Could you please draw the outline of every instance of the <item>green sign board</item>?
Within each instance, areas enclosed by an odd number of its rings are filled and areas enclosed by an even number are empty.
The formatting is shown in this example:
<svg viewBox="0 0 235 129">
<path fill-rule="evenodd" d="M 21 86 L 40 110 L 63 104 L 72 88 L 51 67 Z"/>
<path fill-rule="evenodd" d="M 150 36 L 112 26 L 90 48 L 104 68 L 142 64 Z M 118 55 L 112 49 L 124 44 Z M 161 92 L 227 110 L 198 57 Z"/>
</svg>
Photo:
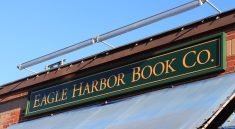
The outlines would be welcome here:
<svg viewBox="0 0 235 129">
<path fill-rule="evenodd" d="M 80 105 L 88 102 L 92 102 L 107 98 L 151 87 L 156 87 L 163 84 L 193 77 L 200 75 L 225 70 L 225 50 L 224 33 L 220 33 L 212 36 L 188 43 L 159 52 L 157 52 L 151 57 L 125 65 L 97 73 L 74 80 L 39 90 L 33 91 L 31 92 L 26 113 L 26 116 L 30 116 L 64 108 L 76 105 Z"/>
</svg>

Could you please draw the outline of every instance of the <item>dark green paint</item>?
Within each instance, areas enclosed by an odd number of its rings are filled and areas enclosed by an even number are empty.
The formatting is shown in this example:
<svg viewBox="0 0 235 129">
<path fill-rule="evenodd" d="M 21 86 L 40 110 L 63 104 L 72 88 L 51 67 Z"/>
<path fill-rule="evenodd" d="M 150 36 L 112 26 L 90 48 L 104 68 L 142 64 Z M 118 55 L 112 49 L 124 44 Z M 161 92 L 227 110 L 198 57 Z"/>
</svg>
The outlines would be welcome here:
<svg viewBox="0 0 235 129">
<path fill-rule="evenodd" d="M 224 32 L 219 34 L 213 35 L 199 40 L 187 43 L 165 50 L 155 53 L 153 57 L 136 62 L 133 62 L 127 65 L 120 67 L 108 70 L 88 76 L 57 85 L 48 88 L 35 91 L 32 91 L 30 95 L 30 99 L 27 107 L 26 116 L 30 116 L 43 113 L 76 105 L 85 104 L 83 103 L 91 102 L 118 95 L 135 91 L 176 81 L 197 76 L 214 72 L 219 71 L 225 70 L 226 64 L 225 60 L 226 56 L 225 49 L 225 36 Z M 91 93 L 76 97 L 72 98 L 73 90 L 73 85 L 76 84 L 78 85 L 82 82 L 84 82 L 83 89 L 87 81 L 90 86 L 93 80 L 100 80 L 102 77 L 107 79 L 111 76 L 120 74 L 122 72 L 125 76 L 123 80 L 125 84 L 120 83 L 120 85 L 112 88 L 107 88 L 104 90 Z M 171 65 L 174 70 L 173 70 L 168 67 L 168 74 L 165 69 L 164 74 L 157 76 L 153 75 L 147 79 L 142 78 L 135 82 L 132 82 L 133 76 L 133 68 L 138 67 L 141 69 L 148 65 L 153 67 L 157 63 L 162 62 L 166 64 L 167 60 L 169 60 L 168 63 L 172 61 Z M 211 52 L 211 59 L 205 64 L 200 65 L 197 63 L 195 67 L 189 68 L 185 68 L 182 63 L 183 58 L 185 54 L 194 50 L 198 52 L 206 49 Z M 51 92 L 59 91 L 58 99 L 62 97 L 62 89 L 68 88 L 67 94 L 67 98 L 66 100 L 33 108 L 34 103 L 35 95 L 40 95 L 40 101 L 44 95 L 48 96 Z M 193 65 L 197 57 L 192 53 L 188 55 L 186 62 L 189 65 Z M 206 61 L 207 57 L 205 53 L 202 53 L 200 58 L 202 62 Z M 148 77 L 149 70 L 147 68 L 143 74 Z M 157 69 L 163 68 L 158 65 Z M 110 84 L 114 83 L 111 78 Z M 158 74 L 161 70 L 157 70 Z M 175 58 L 174 62 L 172 60 Z"/>
</svg>

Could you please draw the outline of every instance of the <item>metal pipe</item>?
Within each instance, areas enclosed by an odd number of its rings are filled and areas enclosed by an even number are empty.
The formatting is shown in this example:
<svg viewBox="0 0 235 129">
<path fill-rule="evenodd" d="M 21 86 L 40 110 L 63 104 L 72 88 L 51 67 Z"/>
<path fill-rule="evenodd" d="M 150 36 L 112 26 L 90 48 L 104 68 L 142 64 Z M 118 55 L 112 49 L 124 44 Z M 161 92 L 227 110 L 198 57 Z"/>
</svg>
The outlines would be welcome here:
<svg viewBox="0 0 235 129">
<path fill-rule="evenodd" d="M 24 69 L 35 74 L 37 74 L 37 72 L 32 70 L 28 68 L 26 68 Z"/>
<path fill-rule="evenodd" d="M 72 52 L 76 50 L 90 45 L 93 44 L 93 40 L 91 39 L 87 40 L 84 41 L 73 45 L 59 50 L 46 55 L 40 57 L 29 61 L 21 64 L 16 67 L 21 70 L 29 67 L 43 62 L 57 57 L 68 53 Z"/>
<path fill-rule="evenodd" d="M 205 1 L 203 0 L 195 0 L 193 1 L 174 8 L 158 14 L 152 16 L 141 20 L 123 27 L 119 28 L 109 32 L 105 33 L 94 38 L 89 39 L 84 41 L 65 48 L 51 53 L 32 60 L 21 64 L 16 67 L 21 70 L 26 68 L 40 63 L 51 59 L 68 53 L 72 52 L 76 50 L 93 44 L 98 42 L 102 42 L 103 41 L 111 38 L 128 32 L 136 29 L 153 23 L 161 20 L 168 17 L 173 16 L 178 14 L 192 9 L 205 3 Z"/>
<path fill-rule="evenodd" d="M 222 11 L 220 10 L 213 4 L 208 0 L 206 0 L 207 3 L 220 13 L 222 13 Z"/>
<path fill-rule="evenodd" d="M 116 48 L 114 46 L 104 41 L 102 41 L 100 42 L 112 48 Z"/>
<path fill-rule="evenodd" d="M 117 29 L 106 33 L 99 36 L 98 37 L 98 41 L 103 41 L 108 39 L 128 32 L 136 29 L 153 23 L 161 20 L 178 14 L 192 9 L 203 4 L 203 2 L 199 0 L 195 1 L 193 1 L 180 6 L 174 8 L 163 12 L 152 16 L 141 20 L 136 22 L 123 27 Z"/>
</svg>

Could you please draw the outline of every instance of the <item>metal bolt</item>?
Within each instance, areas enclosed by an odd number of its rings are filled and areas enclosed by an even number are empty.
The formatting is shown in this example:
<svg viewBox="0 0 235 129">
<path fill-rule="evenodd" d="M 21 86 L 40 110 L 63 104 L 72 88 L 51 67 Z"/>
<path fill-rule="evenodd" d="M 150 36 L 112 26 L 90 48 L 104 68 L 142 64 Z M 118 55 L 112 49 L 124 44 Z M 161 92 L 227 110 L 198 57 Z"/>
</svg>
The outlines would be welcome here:
<svg viewBox="0 0 235 129">
<path fill-rule="evenodd" d="M 108 104 L 108 101 L 105 101 L 105 104 Z"/>
</svg>

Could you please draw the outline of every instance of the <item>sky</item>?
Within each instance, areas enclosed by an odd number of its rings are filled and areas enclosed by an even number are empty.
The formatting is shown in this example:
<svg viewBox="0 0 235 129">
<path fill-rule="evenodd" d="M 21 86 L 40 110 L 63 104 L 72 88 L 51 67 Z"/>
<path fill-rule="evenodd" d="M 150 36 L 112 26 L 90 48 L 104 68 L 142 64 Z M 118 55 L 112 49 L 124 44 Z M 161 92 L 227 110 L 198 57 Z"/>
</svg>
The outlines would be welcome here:
<svg viewBox="0 0 235 129">
<path fill-rule="evenodd" d="M 193 0 L 66 0 L 21 0 L 0 0 L 0 45 L 0 56 L 1 60 L 0 67 L 0 86 L 10 82 L 32 75 L 34 73 L 24 70 L 18 70 L 16 66 L 20 64 L 63 48 L 107 32 L 134 22 L 150 16 L 167 10 L 191 1 Z M 106 41 L 116 47 L 124 45 L 134 41 L 160 33 L 209 16 L 217 14 L 218 12 L 206 3 L 203 5 L 187 12 L 177 15 L 138 29 Z M 103 51 L 111 49 L 111 48 L 102 44 L 96 44 L 91 46 L 90 46 L 51 60 L 31 67 L 29 68 L 35 71 L 40 72 L 44 71 L 45 66 L 66 58 L 66 63 L 72 62 Z M 209 0 L 223 12 L 235 8 L 235 0 Z"/>
</svg>

